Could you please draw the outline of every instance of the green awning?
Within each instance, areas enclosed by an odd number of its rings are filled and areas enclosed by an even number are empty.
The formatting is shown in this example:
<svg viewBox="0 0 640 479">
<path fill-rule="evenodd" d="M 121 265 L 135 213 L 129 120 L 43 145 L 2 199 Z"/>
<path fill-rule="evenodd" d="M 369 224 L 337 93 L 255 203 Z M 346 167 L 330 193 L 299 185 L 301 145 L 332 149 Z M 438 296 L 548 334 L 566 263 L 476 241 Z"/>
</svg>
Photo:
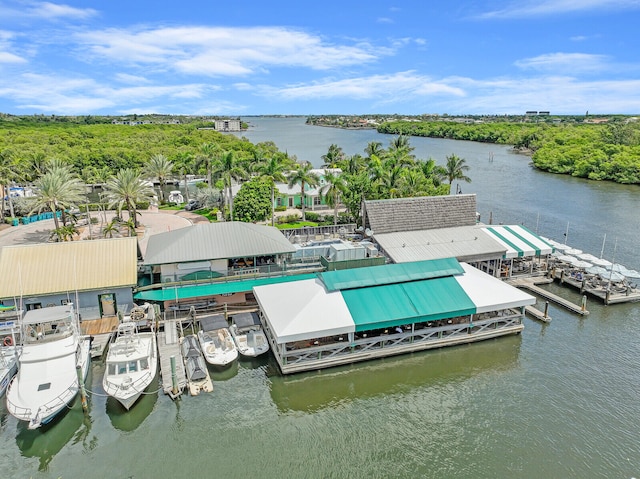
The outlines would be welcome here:
<svg viewBox="0 0 640 479">
<path fill-rule="evenodd" d="M 345 290 L 351 289 L 392 284 L 450 276 L 464 273 L 463 268 L 455 258 L 440 259 L 406 263 L 391 264 L 364 268 L 349 269 L 319 273 L 320 277 L 328 291 Z"/>
<path fill-rule="evenodd" d="M 196 271 L 183 276 L 180 279 L 183 281 L 218 278 L 224 276 L 223 274 L 216 271 L 204 270 L 199 270 L 201 271 Z"/>
<path fill-rule="evenodd" d="M 372 329 L 393 327 L 418 322 L 432 321 L 455 316 L 463 316 L 475 313 L 476 307 L 460 285 L 452 276 L 425 280 L 355 289 L 345 290 L 341 292 L 356 326 L 356 331 L 364 331 Z"/>
<path fill-rule="evenodd" d="M 189 299 L 201 297 L 207 297 L 212 295 L 227 294 L 252 291 L 254 286 L 258 286 L 316 278 L 316 273 L 310 274 L 302 274 L 287 276 L 270 277 L 248 280 L 242 280 L 221 282 L 212 284 L 206 284 L 150 290 L 138 292 L 134 295 L 134 299 L 148 301 L 173 301 L 183 299 Z"/>
</svg>

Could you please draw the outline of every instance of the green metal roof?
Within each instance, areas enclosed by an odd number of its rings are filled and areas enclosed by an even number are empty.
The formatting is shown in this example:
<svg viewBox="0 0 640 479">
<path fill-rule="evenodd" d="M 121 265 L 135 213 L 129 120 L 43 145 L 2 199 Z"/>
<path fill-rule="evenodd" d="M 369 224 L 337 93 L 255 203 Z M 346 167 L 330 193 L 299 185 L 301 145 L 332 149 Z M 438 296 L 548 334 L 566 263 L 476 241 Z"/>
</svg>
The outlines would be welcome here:
<svg viewBox="0 0 640 479">
<path fill-rule="evenodd" d="M 451 276 L 464 273 L 463 268 L 455 258 L 440 259 L 406 263 L 392 264 L 363 268 L 357 268 L 319 273 L 320 277 L 328 291 L 345 290 L 384 285 Z"/>
<path fill-rule="evenodd" d="M 152 290 L 142 291 L 135 294 L 133 298 L 137 300 L 154 301 L 171 301 L 223 294 L 252 291 L 253 286 L 257 286 L 316 278 L 316 273 L 310 274 L 300 274 L 296 275 L 271 277 L 248 280 L 229 281 L 211 284 L 205 284 Z"/>
<path fill-rule="evenodd" d="M 418 281 L 346 290 L 341 292 L 356 326 L 356 331 L 363 331 L 380 328 L 387 328 L 417 322 L 432 321 L 445 318 L 473 314 L 476 310 L 475 305 L 454 277 L 449 276 Z"/>
</svg>

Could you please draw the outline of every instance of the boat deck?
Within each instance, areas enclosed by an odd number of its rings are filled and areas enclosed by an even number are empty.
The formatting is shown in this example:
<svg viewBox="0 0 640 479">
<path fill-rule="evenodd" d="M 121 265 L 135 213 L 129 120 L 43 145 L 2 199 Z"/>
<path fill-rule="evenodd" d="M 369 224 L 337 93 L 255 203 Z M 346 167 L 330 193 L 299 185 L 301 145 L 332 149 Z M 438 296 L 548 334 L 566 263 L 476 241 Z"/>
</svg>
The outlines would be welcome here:
<svg viewBox="0 0 640 479">
<path fill-rule="evenodd" d="M 174 320 L 167 320 L 163 322 L 164 326 L 163 331 L 157 333 L 157 343 L 160 360 L 162 383 L 163 392 L 173 399 L 177 398 L 182 392 L 187 385 L 186 373 L 180 347 L 176 321 Z M 172 374 L 171 357 L 175 358 L 175 379 L 176 387 L 175 389 Z"/>
</svg>

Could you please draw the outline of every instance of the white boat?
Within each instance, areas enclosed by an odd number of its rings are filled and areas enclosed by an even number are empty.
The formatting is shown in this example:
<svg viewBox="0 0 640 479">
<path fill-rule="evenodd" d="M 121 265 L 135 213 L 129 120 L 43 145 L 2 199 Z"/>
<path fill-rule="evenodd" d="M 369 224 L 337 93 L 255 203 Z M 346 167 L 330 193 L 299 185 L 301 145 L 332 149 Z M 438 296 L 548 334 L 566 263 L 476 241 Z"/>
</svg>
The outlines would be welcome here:
<svg viewBox="0 0 640 479">
<path fill-rule="evenodd" d="M 168 203 L 171 203 L 180 204 L 184 203 L 184 198 L 182 194 L 179 190 L 171 190 L 169 194 L 168 199 Z"/>
<path fill-rule="evenodd" d="M 213 386 L 197 337 L 192 334 L 182 338 L 181 346 L 187 377 L 189 390 L 191 395 L 198 395 L 201 391 L 210 392 L 213 390 Z"/>
<path fill-rule="evenodd" d="M 198 338 L 207 363 L 217 366 L 226 366 L 231 364 L 238 356 L 238 351 L 231 335 L 227 321 L 222 314 L 204 316 L 199 318 L 201 329 L 198 333 Z"/>
<path fill-rule="evenodd" d="M 155 332 L 139 332 L 136 323 L 132 321 L 125 321 L 119 324 L 115 338 L 109 346 L 106 361 L 106 368 L 103 380 L 103 387 L 106 393 L 119 401 L 125 408 L 129 410 L 155 378 L 157 373 L 158 361 Z"/>
<path fill-rule="evenodd" d="M 194 175 L 187 174 L 186 177 L 186 181 L 183 179 L 179 181 L 179 185 L 182 186 L 191 185 L 195 185 L 198 183 L 203 183 L 207 181 L 207 179 L 203 177 L 197 177 Z"/>
<path fill-rule="evenodd" d="M 67 408 L 77 395 L 79 390 L 79 377 L 84 381 L 88 372 L 90 360 L 90 337 L 80 335 L 79 321 L 72 304 L 57 306 L 31 310 L 26 312 L 22 321 L 21 330 L 22 350 L 19 357 L 18 373 L 7 389 L 7 409 L 15 418 L 28 422 L 28 429 L 35 429 L 48 423 Z"/>
<path fill-rule="evenodd" d="M 234 314 L 232 317 L 232 324 L 230 327 L 230 332 L 240 354 L 247 357 L 255 357 L 265 353 L 269 350 L 269 345 L 265 334 L 260 322 L 257 312 Z"/>
</svg>

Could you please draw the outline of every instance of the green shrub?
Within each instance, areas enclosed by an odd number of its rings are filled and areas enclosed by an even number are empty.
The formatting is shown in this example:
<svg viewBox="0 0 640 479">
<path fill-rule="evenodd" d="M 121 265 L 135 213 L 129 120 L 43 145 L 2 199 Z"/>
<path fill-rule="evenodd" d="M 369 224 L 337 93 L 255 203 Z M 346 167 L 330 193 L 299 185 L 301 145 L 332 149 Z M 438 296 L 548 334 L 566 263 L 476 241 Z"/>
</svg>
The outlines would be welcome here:
<svg viewBox="0 0 640 479">
<path fill-rule="evenodd" d="M 319 221 L 320 216 L 318 213 L 312 212 L 305 212 L 305 214 L 306 220 L 310 221 L 315 222 Z"/>
<path fill-rule="evenodd" d="M 282 212 L 287 210 L 287 206 L 285 205 L 280 205 L 282 206 L 277 206 L 275 207 L 275 211 L 280 212 Z"/>
</svg>

